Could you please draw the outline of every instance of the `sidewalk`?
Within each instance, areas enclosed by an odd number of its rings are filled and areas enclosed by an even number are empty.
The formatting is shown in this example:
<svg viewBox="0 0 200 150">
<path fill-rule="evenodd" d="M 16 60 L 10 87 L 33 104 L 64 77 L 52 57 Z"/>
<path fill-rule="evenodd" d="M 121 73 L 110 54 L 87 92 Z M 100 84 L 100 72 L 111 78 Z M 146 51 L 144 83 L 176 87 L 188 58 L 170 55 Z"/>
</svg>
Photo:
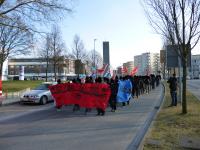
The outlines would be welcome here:
<svg viewBox="0 0 200 150">
<path fill-rule="evenodd" d="M 6 105 L 10 105 L 11 104 L 20 102 L 20 98 L 19 97 L 7 98 L 7 99 L 4 97 L 0 97 L 0 106 Z"/>
<path fill-rule="evenodd" d="M 3 93 L 2 97 L 1 95 L 0 98 L 0 106 L 5 105 L 7 105 L 20 102 L 20 95 L 25 92 L 30 90 L 30 88 L 28 88 L 20 91 L 7 93 Z"/>
</svg>

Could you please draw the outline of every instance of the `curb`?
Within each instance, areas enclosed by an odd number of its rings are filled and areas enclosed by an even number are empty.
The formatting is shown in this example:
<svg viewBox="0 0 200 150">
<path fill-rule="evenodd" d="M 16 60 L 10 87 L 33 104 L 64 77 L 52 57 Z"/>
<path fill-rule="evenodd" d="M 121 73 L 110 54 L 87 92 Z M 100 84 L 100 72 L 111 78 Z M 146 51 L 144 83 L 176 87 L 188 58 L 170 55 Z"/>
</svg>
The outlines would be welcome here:
<svg viewBox="0 0 200 150">
<path fill-rule="evenodd" d="M 126 150 L 136 150 L 141 149 L 139 150 L 143 149 L 143 146 L 145 137 L 147 134 L 154 119 L 157 115 L 157 114 L 159 111 L 163 103 L 164 98 L 165 94 L 165 87 L 163 83 L 161 83 L 162 85 L 162 92 L 160 98 L 160 99 L 154 107 L 154 110 L 150 112 L 150 113 L 147 119 L 144 124 L 140 129 L 133 140 L 128 146 Z"/>
<path fill-rule="evenodd" d="M 20 103 L 20 100 L 16 100 L 18 101 L 13 101 L 6 103 L 5 103 L 2 101 L 1 100 L 0 106 L 5 106 L 14 104 L 19 103 Z M 4 101 L 6 101 L 5 99 Z"/>
<path fill-rule="evenodd" d="M 14 97 L 10 99 L 5 98 L 4 96 L 0 96 L 0 106 L 4 106 L 13 104 L 21 102 L 19 101 L 21 100 L 17 97 Z"/>
</svg>

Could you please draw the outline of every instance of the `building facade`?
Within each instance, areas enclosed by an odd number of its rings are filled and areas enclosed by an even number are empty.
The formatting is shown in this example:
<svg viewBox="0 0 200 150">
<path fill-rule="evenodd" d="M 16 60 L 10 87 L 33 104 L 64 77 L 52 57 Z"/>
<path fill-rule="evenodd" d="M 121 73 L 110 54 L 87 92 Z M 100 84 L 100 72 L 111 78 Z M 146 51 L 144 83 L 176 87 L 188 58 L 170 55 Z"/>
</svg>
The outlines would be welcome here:
<svg viewBox="0 0 200 150">
<path fill-rule="evenodd" d="M 123 63 L 123 67 L 126 68 L 127 68 L 128 72 L 127 74 L 130 75 L 130 74 L 134 67 L 134 62 L 133 61 L 129 61 L 125 63 Z"/>
<path fill-rule="evenodd" d="M 104 72 L 106 73 L 104 75 L 109 72 L 110 74 L 110 57 L 109 46 L 109 42 L 108 41 L 104 41 L 103 44 L 103 64 L 108 64 L 108 67 L 104 69 L 106 70 Z"/>
<path fill-rule="evenodd" d="M 159 73 L 160 71 L 160 66 L 161 68 L 160 61 L 160 54 L 158 53 L 153 53 L 147 52 L 149 53 L 143 53 L 140 55 L 134 56 L 134 66 L 137 67 L 138 67 L 138 73 L 137 71 L 136 75 L 146 75 L 155 74 L 155 75 Z"/>
<path fill-rule="evenodd" d="M 104 43 L 103 41 L 103 64 L 107 64 L 110 65 L 110 61 L 109 48 L 109 42 L 105 41 Z"/>
<path fill-rule="evenodd" d="M 191 68 L 190 77 L 193 79 L 199 79 L 200 77 L 200 55 L 192 55 L 191 60 Z"/>
<path fill-rule="evenodd" d="M 10 79 L 19 78 L 20 70 L 21 66 L 23 66 L 24 70 L 24 78 L 27 79 L 43 79 L 47 76 L 48 80 L 52 80 L 54 77 L 55 76 L 54 71 L 54 64 L 50 61 L 47 67 L 47 63 L 46 60 L 43 58 L 11 58 L 13 59 L 8 59 L 8 72 L 7 76 L 9 80 Z M 63 59 L 63 60 L 59 62 L 60 63 L 56 65 L 56 76 L 64 80 L 71 76 L 75 76 L 75 65 L 74 60 L 67 59 Z M 46 73 L 47 70 L 47 74 Z"/>
</svg>

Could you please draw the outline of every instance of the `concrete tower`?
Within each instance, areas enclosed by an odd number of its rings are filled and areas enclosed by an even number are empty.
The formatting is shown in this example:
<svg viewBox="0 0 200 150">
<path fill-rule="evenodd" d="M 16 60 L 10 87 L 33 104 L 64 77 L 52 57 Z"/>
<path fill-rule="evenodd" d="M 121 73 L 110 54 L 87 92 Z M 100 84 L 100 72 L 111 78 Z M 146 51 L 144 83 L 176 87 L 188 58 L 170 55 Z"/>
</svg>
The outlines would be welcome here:
<svg viewBox="0 0 200 150">
<path fill-rule="evenodd" d="M 105 41 L 104 43 L 103 41 L 103 63 L 106 64 L 110 65 L 110 61 L 109 50 L 109 42 Z"/>
<path fill-rule="evenodd" d="M 105 68 L 104 75 L 102 75 L 108 77 L 108 76 L 110 73 L 110 62 L 109 47 L 109 42 L 105 41 L 103 43 L 103 64 L 108 64 L 108 66 L 109 67 Z"/>
</svg>

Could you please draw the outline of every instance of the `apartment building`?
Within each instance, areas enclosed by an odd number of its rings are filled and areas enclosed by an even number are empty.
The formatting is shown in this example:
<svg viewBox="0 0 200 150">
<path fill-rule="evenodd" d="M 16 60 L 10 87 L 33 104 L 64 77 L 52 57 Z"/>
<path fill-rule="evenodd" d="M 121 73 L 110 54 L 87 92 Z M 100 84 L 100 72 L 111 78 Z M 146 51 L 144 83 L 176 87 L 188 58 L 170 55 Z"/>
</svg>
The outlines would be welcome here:
<svg viewBox="0 0 200 150">
<path fill-rule="evenodd" d="M 133 61 L 129 61 L 125 63 L 123 63 L 123 68 L 127 68 L 127 72 L 128 70 L 127 74 L 130 74 L 134 67 L 134 62 Z"/>
<path fill-rule="evenodd" d="M 143 53 L 140 55 L 134 56 L 134 66 L 137 67 L 138 67 L 138 71 L 136 75 L 145 75 L 154 74 L 158 74 L 158 73 L 160 70 L 161 65 L 160 64 L 160 57 L 159 53 L 154 53 L 146 52 L 148 53 Z"/>
</svg>

